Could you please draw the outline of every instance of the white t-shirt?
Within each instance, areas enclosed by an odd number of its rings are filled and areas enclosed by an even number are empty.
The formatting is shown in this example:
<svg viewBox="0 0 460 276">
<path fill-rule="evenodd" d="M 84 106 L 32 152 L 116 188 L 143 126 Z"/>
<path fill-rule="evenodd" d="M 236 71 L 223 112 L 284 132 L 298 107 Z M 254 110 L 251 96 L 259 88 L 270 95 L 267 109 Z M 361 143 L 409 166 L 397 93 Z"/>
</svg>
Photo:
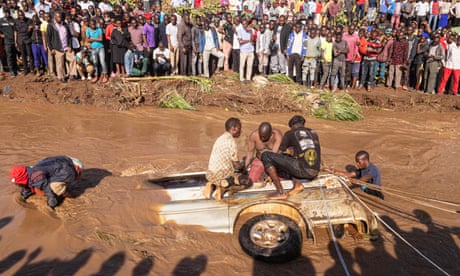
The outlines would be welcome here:
<svg viewBox="0 0 460 276">
<path fill-rule="evenodd" d="M 289 10 L 288 9 L 285 5 L 285 7 L 282 7 L 280 6 L 276 8 L 276 13 L 277 11 L 278 16 L 285 15 L 287 14 L 285 13 Z"/>
<path fill-rule="evenodd" d="M 214 44 L 213 34 L 211 29 L 207 30 L 204 30 L 205 39 L 205 43 L 204 50 L 213 50 L 211 49 L 215 48 L 215 42 Z"/>
<path fill-rule="evenodd" d="M 233 43 L 232 48 L 236 50 L 240 49 L 240 45 L 238 39 L 238 34 L 239 30 L 243 28 L 241 22 L 237 27 L 236 25 L 235 32 L 233 38 Z"/>
<path fill-rule="evenodd" d="M 95 9 L 96 7 L 96 6 L 93 1 L 89 1 L 85 2 L 83 1 L 79 1 L 78 4 L 79 6 L 80 4 L 81 10 L 86 10 L 84 9 L 88 10 L 88 7 L 92 5 Z"/>
<path fill-rule="evenodd" d="M 172 23 L 169 23 L 166 27 L 166 35 L 168 35 L 170 36 L 170 40 L 171 44 L 170 46 L 177 47 L 178 45 L 178 37 L 177 39 L 178 27 L 176 23 L 176 25 L 172 25 Z"/>
<path fill-rule="evenodd" d="M 111 4 L 109 3 L 100 2 L 98 6 L 101 9 L 102 13 L 107 12 L 112 12 L 113 10 L 113 8 Z"/>
<path fill-rule="evenodd" d="M 427 2 L 417 2 L 415 8 L 416 12 L 416 16 L 426 16 L 426 15 L 429 11 L 429 3 Z"/>
<path fill-rule="evenodd" d="M 77 22 L 73 21 L 71 22 L 72 26 L 71 31 L 73 36 L 73 34 L 73 32 L 75 32 L 80 33 L 81 31 L 80 25 Z M 72 36 L 72 41 L 71 39 L 72 44 L 72 48 L 76 49 L 80 48 L 80 43 L 78 38 Z"/>
<path fill-rule="evenodd" d="M 162 51 L 158 46 L 153 52 L 153 59 L 155 59 L 157 54 L 163 54 L 169 61 L 170 56 L 170 52 L 169 49 L 165 48 Z M 164 64 L 168 61 L 161 57 L 160 57 L 156 60 L 161 64 Z"/>
</svg>

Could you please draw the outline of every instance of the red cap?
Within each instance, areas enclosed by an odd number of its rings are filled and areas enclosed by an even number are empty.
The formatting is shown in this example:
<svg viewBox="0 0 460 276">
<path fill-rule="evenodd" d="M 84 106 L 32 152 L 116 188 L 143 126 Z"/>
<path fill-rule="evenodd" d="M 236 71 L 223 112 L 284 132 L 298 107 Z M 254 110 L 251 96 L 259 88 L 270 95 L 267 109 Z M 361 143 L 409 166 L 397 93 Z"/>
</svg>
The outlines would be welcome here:
<svg viewBox="0 0 460 276">
<path fill-rule="evenodd" d="M 144 15 L 145 19 L 150 20 L 152 18 L 152 14 L 150 13 L 145 13 Z"/>
<path fill-rule="evenodd" d="M 13 166 L 10 172 L 9 176 L 12 183 L 15 184 L 20 185 L 24 185 L 28 184 L 28 177 L 27 170 L 26 166 Z"/>
</svg>

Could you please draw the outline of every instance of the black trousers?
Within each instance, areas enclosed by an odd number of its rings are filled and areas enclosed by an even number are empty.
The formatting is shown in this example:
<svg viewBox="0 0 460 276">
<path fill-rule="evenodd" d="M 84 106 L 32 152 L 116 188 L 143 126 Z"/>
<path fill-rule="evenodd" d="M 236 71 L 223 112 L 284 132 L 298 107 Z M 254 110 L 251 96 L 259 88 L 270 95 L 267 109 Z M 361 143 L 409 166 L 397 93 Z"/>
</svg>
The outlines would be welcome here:
<svg viewBox="0 0 460 276">
<path fill-rule="evenodd" d="M 23 43 L 19 45 L 19 46 L 21 53 L 23 64 L 23 68 L 25 73 L 28 73 L 33 71 L 33 63 L 32 44 L 30 43 Z"/>
<path fill-rule="evenodd" d="M 232 49 L 232 54 L 231 52 L 232 58 L 232 70 L 235 72 L 239 73 L 240 55 L 240 50 L 238 49 Z"/>
<path fill-rule="evenodd" d="M 192 53 L 192 47 L 187 47 L 183 48 L 180 48 L 179 51 L 180 51 L 179 56 L 179 73 L 182 75 L 191 75 Z M 185 52 L 184 50 L 185 48 Z"/>
<path fill-rule="evenodd" d="M 294 79 L 293 72 L 294 66 L 295 68 L 296 73 L 296 77 L 295 79 L 297 83 L 301 83 L 302 81 L 302 60 L 299 54 L 292 54 L 289 56 L 288 65 L 288 74 L 290 78 Z"/>
<path fill-rule="evenodd" d="M 16 48 L 14 44 L 5 44 L 4 46 L 6 54 L 7 64 L 9 68 L 9 72 L 13 75 L 17 75 L 18 69 L 16 58 L 17 56 Z"/>
<path fill-rule="evenodd" d="M 312 180 L 318 175 L 318 170 L 309 167 L 304 158 L 295 158 L 288 155 L 280 154 L 266 151 L 262 153 L 261 160 L 263 162 L 265 170 L 273 165 L 278 171 L 282 171 L 287 173 L 291 176 L 296 178 Z"/>
</svg>

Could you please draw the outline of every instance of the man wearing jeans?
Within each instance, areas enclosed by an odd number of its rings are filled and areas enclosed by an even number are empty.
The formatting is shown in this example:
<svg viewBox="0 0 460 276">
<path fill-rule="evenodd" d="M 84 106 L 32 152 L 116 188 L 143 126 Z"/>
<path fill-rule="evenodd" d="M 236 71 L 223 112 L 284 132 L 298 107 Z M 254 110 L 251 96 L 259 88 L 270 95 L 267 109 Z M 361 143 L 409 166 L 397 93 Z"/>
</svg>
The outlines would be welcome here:
<svg viewBox="0 0 460 276">
<path fill-rule="evenodd" d="M 218 66 L 216 72 L 219 72 L 221 67 L 223 66 L 224 58 L 224 54 L 219 50 L 219 42 L 217 33 L 214 27 L 210 28 L 208 19 L 205 19 L 204 24 L 204 30 L 200 32 L 199 37 L 199 50 L 203 56 L 204 77 L 209 78 L 210 75 L 209 70 L 209 60 L 211 55 L 212 55 L 218 58 Z"/>
<path fill-rule="evenodd" d="M 242 28 L 238 29 L 238 33 L 237 34 L 240 47 L 240 59 L 239 70 L 240 80 L 243 85 L 245 81 L 244 74 L 244 70 L 246 66 L 246 79 L 249 83 L 251 80 L 253 63 L 254 59 L 253 33 L 252 27 L 249 25 L 247 20 L 243 20 L 242 24 Z"/>
<path fill-rule="evenodd" d="M 108 81 L 108 72 L 106 64 L 105 55 L 105 51 L 103 41 L 103 32 L 101 28 L 97 27 L 96 22 L 93 18 L 89 23 L 89 27 L 90 28 L 86 29 L 86 34 L 87 40 L 90 44 L 91 52 L 95 68 L 95 76 L 92 82 L 94 83 L 98 81 L 99 65 L 100 64 L 102 71 L 101 75 L 103 84 Z M 113 62 L 115 54 L 112 51 L 112 60 Z M 116 23 L 120 25 L 120 22 Z M 113 43 L 113 47 L 116 47 Z"/>
<path fill-rule="evenodd" d="M 360 84 L 359 88 L 362 88 L 365 84 L 368 80 L 367 89 L 369 92 L 374 85 L 374 79 L 372 78 L 376 61 L 377 56 L 381 51 L 383 47 L 379 39 L 377 38 L 378 34 L 377 30 L 373 29 L 371 32 L 370 37 L 367 42 L 367 51 L 363 58 L 361 70 L 361 77 Z"/>
</svg>

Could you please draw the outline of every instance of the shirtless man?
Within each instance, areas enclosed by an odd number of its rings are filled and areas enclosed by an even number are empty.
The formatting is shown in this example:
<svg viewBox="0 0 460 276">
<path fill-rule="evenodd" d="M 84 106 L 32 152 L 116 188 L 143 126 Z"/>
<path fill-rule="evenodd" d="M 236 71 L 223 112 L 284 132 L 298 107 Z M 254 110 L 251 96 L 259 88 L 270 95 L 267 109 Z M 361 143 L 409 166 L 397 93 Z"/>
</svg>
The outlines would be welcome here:
<svg viewBox="0 0 460 276">
<path fill-rule="evenodd" d="M 281 143 L 283 135 L 281 131 L 277 129 L 273 129 L 270 123 L 266 122 L 262 122 L 257 130 L 255 130 L 249 135 L 248 140 L 248 151 L 247 158 L 245 164 L 246 169 L 251 165 L 251 169 L 249 173 L 249 178 L 254 182 L 259 182 L 265 170 L 262 161 L 260 160 L 262 152 L 267 151 L 278 152 L 279 147 Z"/>
</svg>

